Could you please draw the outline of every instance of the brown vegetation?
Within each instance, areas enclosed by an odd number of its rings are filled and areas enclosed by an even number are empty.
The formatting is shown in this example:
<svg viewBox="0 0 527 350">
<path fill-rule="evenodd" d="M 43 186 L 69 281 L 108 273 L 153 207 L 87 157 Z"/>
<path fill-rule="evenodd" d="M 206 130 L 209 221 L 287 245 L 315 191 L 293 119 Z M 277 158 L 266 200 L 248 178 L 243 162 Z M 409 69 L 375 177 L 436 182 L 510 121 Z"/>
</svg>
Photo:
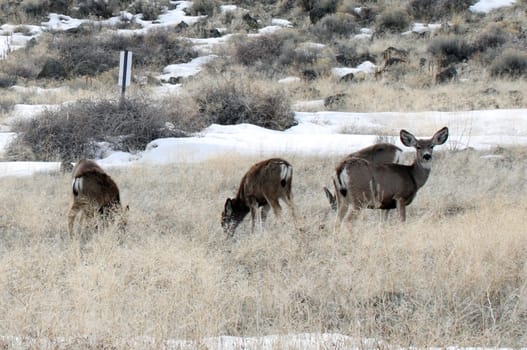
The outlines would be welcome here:
<svg viewBox="0 0 527 350">
<path fill-rule="evenodd" d="M 85 253 L 80 257 L 76 240 L 67 243 L 59 238 L 67 231 L 64 219 L 69 200 L 70 176 L 57 174 L 14 179 L 4 178 L 0 184 L 1 237 L 0 275 L 1 334 L 85 344 L 95 344 L 100 347 L 130 348 L 138 336 L 154 337 L 159 344 L 168 339 L 194 340 L 216 335 L 253 336 L 307 332 L 335 332 L 361 338 L 370 337 L 394 345 L 435 346 L 454 345 L 523 346 L 526 342 L 526 279 L 527 239 L 524 233 L 525 151 L 501 151 L 498 158 L 482 158 L 475 152 L 449 153 L 437 152 L 432 175 L 410 208 L 406 224 L 394 218 L 383 224 L 375 213 L 365 211 L 365 220 L 358 221 L 352 233 L 344 230 L 340 236 L 331 235 L 333 218 L 320 187 L 338 160 L 288 157 L 295 168 L 295 200 L 302 232 L 269 222 L 265 233 L 250 235 L 248 225 L 242 225 L 234 239 L 227 239 L 218 221 L 225 197 L 235 191 L 239 170 L 229 165 L 234 161 L 247 169 L 256 159 L 220 159 L 203 164 L 190 164 L 151 168 L 111 169 L 112 175 L 120 185 L 123 200 L 131 204 L 129 226 L 121 245 L 117 233 L 110 229 L 95 236 L 87 243 Z"/>
</svg>

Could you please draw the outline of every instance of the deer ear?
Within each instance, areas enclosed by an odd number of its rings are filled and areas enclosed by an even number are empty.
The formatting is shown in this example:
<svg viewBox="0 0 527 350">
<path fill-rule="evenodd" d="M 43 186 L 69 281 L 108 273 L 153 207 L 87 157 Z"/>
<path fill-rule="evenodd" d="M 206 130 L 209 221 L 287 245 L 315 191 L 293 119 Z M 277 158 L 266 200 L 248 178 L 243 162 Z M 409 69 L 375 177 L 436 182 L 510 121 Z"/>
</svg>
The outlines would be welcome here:
<svg viewBox="0 0 527 350">
<path fill-rule="evenodd" d="M 400 137 L 401 141 L 405 146 L 410 147 L 414 147 L 417 142 L 417 141 L 414 135 L 407 131 L 403 129 L 400 132 Z"/>
<path fill-rule="evenodd" d="M 445 143 L 448 137 L 449 133 L 449 131 L 447 127 L 443 127 L 443 128 L 436 132 L 433 137 L 432 139 L 432 143 L 435 145 L 440 145 Z"/>
</svg>

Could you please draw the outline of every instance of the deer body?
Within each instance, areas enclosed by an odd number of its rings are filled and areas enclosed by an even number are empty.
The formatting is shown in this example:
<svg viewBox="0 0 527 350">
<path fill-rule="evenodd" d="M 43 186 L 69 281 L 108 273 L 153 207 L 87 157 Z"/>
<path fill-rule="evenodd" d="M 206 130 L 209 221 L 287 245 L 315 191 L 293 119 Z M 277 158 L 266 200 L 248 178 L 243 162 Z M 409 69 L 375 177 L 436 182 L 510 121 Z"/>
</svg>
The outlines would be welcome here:
<svg viewBox="0 0 527 350">
<path fill-rule="evenodd" d="M 293 168 L 287 161 L 279 158 L 272 158 L 253 165 L 242 178 L 238 191 L 235 197 L 226 199 L 221 222 L 224 229 L 227 234 L 232 235 L 237 226 L 243 221 L 247 214 L 251 213 L 251 231 L 254 232 L 255 221 L 259 221 L 260 225 L 271 207 L 276 217 L 280 217 L 281 213 L 281 208 L 279 200 L 283 200 L 289 207 L 294 217 L 294 208 L 291 191 Z M 260 208 L 262 208 L 263 213 L 260 213 Z"/>
<path fill-rule="evenodd" d="M 412 165 L 378 163 L 359 158 L 346 158 L 336 167 L 336 177 L 333 181 L 337 200 L 337 216 L 334 231 L 339 232 L 343 220 L 347 214 L 350 204 L 353 215 L 362 208 L 381 209 L 398 209 L 402 221 L 406 220 L 406 206 L 412 203 L 418 190 L 427 182 L 431 169 L 433 147 L 445 143 L 448 137 L 448 129 L 445 127 L 435 133 L 431 139 L 416 139 L 414 135 L 404 130 L 400 134 L 403 145 L 416 148 L 416 159 Z"/>
<path fill-rule="evenodd" d="M 354 158 L 359 158 L 364 159 L 370 162 L 377 163 L 398 163 L 402 150 L 398 146 L 388 143 L 378 143 L 359 150 L 350 154 L 344 159 L 340 165 L 344 164 L 345 161 Z M 332 210 L 337 210 L 337 202 L 336 195 L 329 190 L 328 188 L 324 187 L 324 191 L 329 202 Z M 386 216 L 388 213 L 386 211 Z"/>
<path fill-rule="evenodd" d="M 365 159 L 371 162 L 382 163 L 397 163 L 402 152 L 400 148 L 395 145 L 388 143 L 378 143 L 371 146 L 366 147 L 348 155 L 346 158 L 360 158 Z"/>
<path fill-rule="evenodd" d="M 115 211 L 121 208 L 119 189 L 113 179 L 108 175 L 104 171 L 98 164 L 90 160 L 83 159 L 77 163 L 73 170 L 73 181 L 72 186 L 73 200 L 68 213 L 68 231 L 71 238 L 73 235 L 73 229 L 75 218 L 79 212 L 85 217 L 92 218 L 96 212 L 104 219 L 113 215 Z"/>
</svg>

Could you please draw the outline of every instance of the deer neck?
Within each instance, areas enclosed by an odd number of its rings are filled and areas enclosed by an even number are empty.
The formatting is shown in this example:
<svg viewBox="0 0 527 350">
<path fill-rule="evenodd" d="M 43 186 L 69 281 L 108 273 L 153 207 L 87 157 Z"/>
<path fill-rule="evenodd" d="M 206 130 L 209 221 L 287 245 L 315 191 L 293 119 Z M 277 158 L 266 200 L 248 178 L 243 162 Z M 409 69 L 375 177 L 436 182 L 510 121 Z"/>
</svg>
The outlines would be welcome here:
<svg viewBox="0 0 527 350">
<path fill-rule="evenodd" d="M 419 190 L 426 182 L 430 174 L 431 168 L 431 164 L 425 166 L 420 162 L 416 162 L 411 166 L 410 170 L 410 174 L 412 177 L 413 181 Z"/>
</svg>

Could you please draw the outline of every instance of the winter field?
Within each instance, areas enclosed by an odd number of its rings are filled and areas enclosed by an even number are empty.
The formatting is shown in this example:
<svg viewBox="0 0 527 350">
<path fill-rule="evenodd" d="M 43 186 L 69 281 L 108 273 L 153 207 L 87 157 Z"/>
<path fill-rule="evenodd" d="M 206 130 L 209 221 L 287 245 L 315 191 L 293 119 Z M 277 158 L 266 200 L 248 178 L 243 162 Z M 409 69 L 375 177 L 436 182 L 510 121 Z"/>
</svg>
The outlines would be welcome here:
<svg viewBox="0 0 527 350">
<path fill-rule="evenodd" d="M 404 113 L 361 113 L 322 111 L 322 101 L 298 101 L 297 125 L 281 133 L 246 124 L 231 126 L 212 125 L 191 137 L 153 140 L 144 151 L 132 153 L 107 151 L 99 162 L 120 186 L 122 201 L 130 206 L 128 228 L 123 235 L 113 226 L 95 233 L 82 249 L 78 238 L 67 238 L 66 215 L 71 199 L 71 174 L 61 172 L 59 162 L 0 162 L 0 347 L 11 349 L 362 349 L 526 349 L 527 339 L 527 236 L 525 230 L 527 159 L 527 109 Z M 396 212 L 384 223 L 379 212 L 366 209 L 359 220 L 347 224 L 339 235 L 333 235 L 334 214 L 321 188 L 330 187 L 335 166 L 344 155 L 379 141 L 394 143 L 405 150 L 403 162 L 412 163 L 414 151 L 402 145 L 397 135 L 402 128 L 426 138 L 445 125 L 450 128 L 448 143 L 435 149 L 432 174 L 407 211 L 407 222 L 400 223 Z M 255 162 L 274 155 L 287 159 L 294 166 L 293 191 L 299 222 L 295 226 L 286 208 L 282 219 L 270 215 L 264 231 L 251 235 L 247 218 L 232 238 L 227 238 L 219 223 L 225 199 L 233 196 L 245 171 Z M 28 118 L 53 105 L 19 105 L 1 123 L 0 154 L 14 135 L 9 127 L 16 118 Z M 203 56 L 189 64 L 168 66 L 162 74 L 194 75 L 208 58 L 208 46 L 221 44 L 221 39 L 195 42 L 202 47 Z M 56 16 L 43 26 L 77 26 L 77 20 Z M 184 14 L 173 12 L 156 25 L 178 24 Z M 479 2 L 473 11 L 486 11 L 509 3 Z M 158 94 L 182 87 L 160 86 Z M 288 25 L 276 20 L 277 27 Z"/>
</svg>

